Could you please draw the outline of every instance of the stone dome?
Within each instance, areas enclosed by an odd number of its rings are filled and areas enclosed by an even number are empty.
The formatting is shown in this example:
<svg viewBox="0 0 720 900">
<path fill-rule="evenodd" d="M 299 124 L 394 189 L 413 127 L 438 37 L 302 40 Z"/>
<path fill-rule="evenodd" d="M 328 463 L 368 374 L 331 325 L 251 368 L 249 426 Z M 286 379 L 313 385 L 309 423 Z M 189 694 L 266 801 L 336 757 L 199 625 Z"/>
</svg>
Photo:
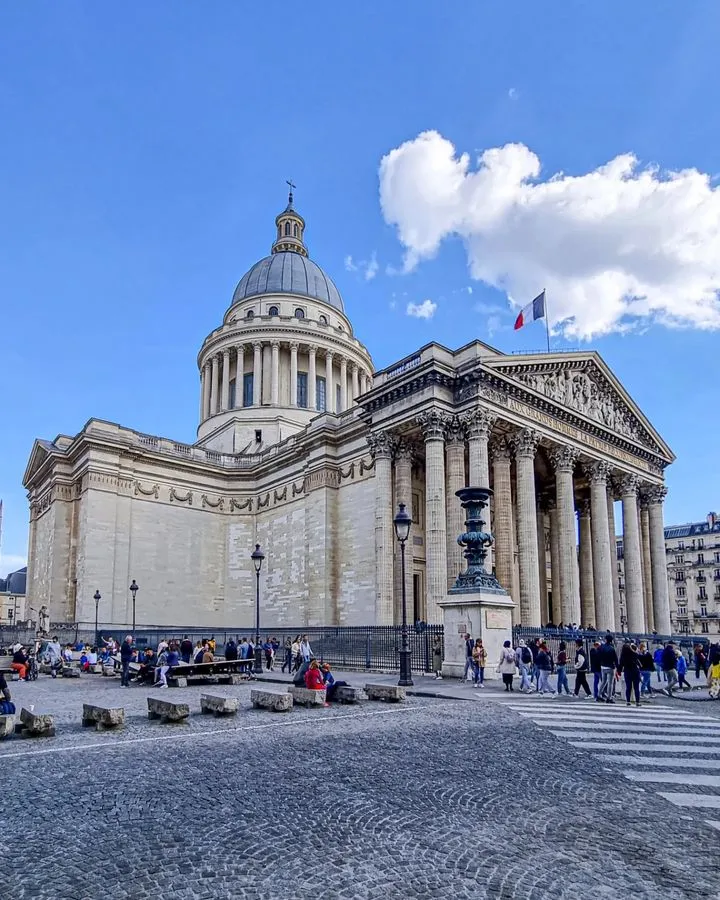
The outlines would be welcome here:
<svg viewBox="0 0 720 900">
<path fill-rule="evenodd" d="M 330 305 L 344 313 L 344 306 L 340 293 L 331 278 L 314 262 L 300 253 L 292 250 L 276 252 L 256 262 L 240 281 L 233 295 L 232 304 L 257 296 L 275 293 L 297 295 L 319 300 Z"/>
</svg>

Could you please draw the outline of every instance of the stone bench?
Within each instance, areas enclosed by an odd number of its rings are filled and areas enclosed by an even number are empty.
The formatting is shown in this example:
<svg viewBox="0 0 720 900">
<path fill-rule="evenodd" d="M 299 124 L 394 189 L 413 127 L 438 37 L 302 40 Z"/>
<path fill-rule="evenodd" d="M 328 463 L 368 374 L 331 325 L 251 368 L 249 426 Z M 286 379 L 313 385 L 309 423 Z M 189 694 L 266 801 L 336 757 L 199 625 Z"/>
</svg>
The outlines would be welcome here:
<svg viewBox="0 0 720 900">
<path fill-rule="evenodd" d="M 20 721 L 15 730 L 23 736 L 38 737 L 46 736 L 51 737 L 55 735 L 54 719 L 52 715 L 47 713 L 37 713 L 22 707 L 20 714 Z"/>
<path fill-rule="evenodd" d="M 257 689 L 251 690 L 250 698 L 253 708 L 263 708 L 278 712 L 287 711 L 291 709 L 293 705 L 293 697 L 291 693 Z"/>
<path fill-rule="evenodd" d="M 332 697 L 333 701 L 339 702 L 345 704 L 351 704 L 359 702 L 361 693 L 359 689 L 348 685 L 341 685 L 336 688 Z"/>
<path fill-rule="evenodd" d="M 110 707 L 88 704 L 83 704 L 82 725 L 84 727 L 95 725 L 97 731 L 113 728 L 124 725 L 125 719 L 124 707 Z"/>
<path fill-rule="evenodd" d="M 102 676 L 113 677 L 117 674 L 114 665 L 103 665 L 101 668 Z"/>
<path fill-rule="evenodd" d="M 81 669 L 67 666 L 61 669 L 60 672 L 61 676 L 65 678 L 79 678 L 81 673 Z"/>
<path fill-rule="evenodd" d="M 0 740 L 13 734 L 15 727 L 15 717 L 12 713 L 8 715 L 0 715 Z"/>
<path fill-rule="evenodd" d="M 307 707 L 318 706 L 323 707 L 326 702 L 326 689 L 315 690 L 293 685 L 289 689 L 294 704 L 298 704 Z"/>
<path fill-rule="evenodd" d="M 232 715 L 237 713 L 239 708 L 239 699 L 236 698 L 204 694 L 200 698 L 201 714 L 213 714 L 217 717 L 223 715 Z"/>
<path fill-rule="evenodd" d="M 160 720 L 168 722 L 181 722 L 188 718 L 190 713 L 188 704 L 169 701 L 162 699 L 147 697 L 148 711 L 148 718 L 151 720 Z"/>
<path fill-rule="evenodd" d="M 406 700 L 406 691 L 404 687 L 398 685 L 378 684 L 366 684 L 364 689 L 370 701 L 400 702 Z"/>
</svg>

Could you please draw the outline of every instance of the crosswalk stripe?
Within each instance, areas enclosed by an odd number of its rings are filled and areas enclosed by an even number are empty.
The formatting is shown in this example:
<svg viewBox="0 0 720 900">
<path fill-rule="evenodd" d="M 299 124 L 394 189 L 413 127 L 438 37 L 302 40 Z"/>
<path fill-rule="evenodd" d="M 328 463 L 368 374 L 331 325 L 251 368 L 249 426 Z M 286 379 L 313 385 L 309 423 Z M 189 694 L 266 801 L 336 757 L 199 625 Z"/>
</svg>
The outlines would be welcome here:
<svg viewBox="0 0 720 900">
<path fill-rule="evenodd" d="M 693 786 L 720 787 L 720 775 L 702 774 L 685 772 L 681 773 L 667 772 L 623 772 L 624 777 L 631 781 L 645 783 L 660 783 Z"/>
<path fill-rule="evenodd" d="M 632 729 L 634 724 L 640 732 L 652 734 L 659 734 L 681 736 L 689 738 L 695 735 L 702 740 L 719 735 L 717 731 L 709 731 L 699 732 L 695 726 L 684 726 L 671 724 L 666 726 L 646 723 L 609 723 L 597 721 L 593 722 L 575 722 L 563 720 L 543 720 L 533 719 L 534 724 L 552 728 L 562 728 L 572 731 L 577 730 L 579 726 L 591 727 L 593 731 L 607 731 L 624 733 Z"/>
<path fill-rule="evenodd" d="M 568 722 L 577 722 L 581 724 L 591 724 L 598 722 L 611 724 L 639 723 L 661 727 L 665 724 L 676 727 L 695 728 L 709 730 L 720 730 L 720 722 L 699 722 L 678 718 L 663 719 L 639 714 L 635 715 L 631 714 L 609 717 L 604 716 L 600 713 L 577 714 L 569 713 L 545 713 L 528 711 L 517 713 L 523 718 L 530 718 L 541 724 L 547 722 L 557 721 Z"/>
<path fill-rule="evenodd" d="M 718 721 L 711 716 L 699 716 L 698 714 L 683 710 L 658 706 L 654 706 L 650 703 L 643 703 L 639 711 L 635 706 L 628 708 L 625 704 L 625 700 L 612 703 L 556 700 L 555 703 L 551 700 L 535 699 L 537 700 L 518 703 L 510 703 L 502 704 L 516 711 L 532 710 L 543 710 L 544 712 L 567 711 L 573 710 L 579 714 L 602 711 L 606 715 L 629 714 L 644 714 L 662 717 L 667 715 L 692 719 L 701 718 Z"/>
<path fill-rule="evenodd" d="M 701 794 L 674 792 L 660 792 L 658 794 L 677 806 L 695 808 L 720 809 L 720 795 L 712 795 L 710 796 Z"/>
<path fill-rule="evenodd" d="M 706 820 L 706 824 L 715 829 L 719 831 L 720 831 L 720 821 L 708 820 Z"/>
<path fill-rule="evenodd" d="M 616 737 L 623 740 L 636 740 L 652 744 L 656 742 L 665 743 L 669 740 L 679 740 L 687 739 L 689 736 L 683 733 L 679 734 L 666 730 L 665 733 L 650 733 L 639 731 L 625 731 L 620 735 L 607 734 L 605 737 L 611 739 Z M 582 731 L 562 731 L 552 730 L 551 733 L 557 737 L 563 737 L 567 739 L 582 739 L 587 737 L 587 733 Z M 708 737 L 704 736 L 698 738 L 698 742 L 703 744 L 703 746 L 711 745 L 720 745 L 720 737 Z M 593 731 L 602 731 L 601 727 Z"/>
<path fill-rule="evenodd" d="M 718 760 L 714 759 L 701 760 L 695 759 L 679 759 L 675 756 L 656 756 L 652 757 L 641 755 L 634 756 L 618 754 L 600 754 L 598 757 L 601 761 L 618 765 L 629 766 L 635 766 L 647 768 L 651 766 L 696 769 L 711 769 L 716 771 L 718 766 Z"/>
<path fill-rule="evenodd" d="M 638 750 L 646 752 L 659 752 L 716 755 L 720 754 L 720 746 L 707 747 L 698 745 L 675 744 L 671 743 L 665 744 L 654 744 L 626 742 L 622 741 L 612 742 L 589 740 L 573 740 L 568 742 L 573 746 L 583 749 L 624 750 Z"/>
</svg>

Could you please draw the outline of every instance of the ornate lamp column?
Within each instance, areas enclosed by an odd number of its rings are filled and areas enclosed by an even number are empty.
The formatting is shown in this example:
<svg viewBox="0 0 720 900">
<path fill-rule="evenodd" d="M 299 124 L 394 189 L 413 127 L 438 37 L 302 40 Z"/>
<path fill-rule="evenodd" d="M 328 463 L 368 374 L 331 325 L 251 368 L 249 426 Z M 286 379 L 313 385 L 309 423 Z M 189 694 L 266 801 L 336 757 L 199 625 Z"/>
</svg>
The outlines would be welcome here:
<svg viewBox="0 0 720 900">
<path fill-rule="evenodd" d="M 463 557 L 462 550 L 457 541 L 457 536 L 462 531 L 463 521 L 463 511 L 456 498 L 457 491 L 465 487 L 465 433 L 463 424 L 456 415 L 448 421 L 446 440 L 446 504 L 448 577 L 447 588 L 452 587 L 463 566 Z"/>
<path fill-rule="evenodd" d="M 639 633 L 645 632 L 645 624 L 642 577 L 642 564 L 637 497 L 638 481 L 637 476 L 625 474 L 620 478 L 619 485 L 622 501 L 624 568 L 625 580 L 625 591 L 628 625 L 628 631 Z"/>
<path fill-rule="evenodd" d="M 564 623 L 580 622 L 580 610 L 579 574 L 576 547 L 577 547 L 575 518 L 573 473 L 578 453 L 573 447 L 563 446 L 555 449 L 550 456 L 556 475 L 556 496 L 558 509 L 561 609 Z"/>
<path fill-rule="evenodd" d="M 649 503 L 649 521 L 654 622 L 655 628 L 659 634 L 670 635 L 671 629 L 664 532 L 663 515 L 663 503 L 668 489 L 663 485 L 655 485 L 647 489 L 647 495 Z"/>
<path fill-rule="evenodd" d="M 375 546 L 376 568 L 376 624 L 381 625 L 391 625 L 394 621 L 393 596 L 393 535 L 394 531 L 392 509 L 392 453 L 394 442 L 389 432 L 378 431 L 368 435 L 367 441 L 375 461 Z"/>
<path fill-rule="evenodd" d="M 514 435 L 512 439 L 516 461 L 517 507 L 517 524 L 519 563 L 520 601 L 520 624 L 530 627 L 537 627 L 541 626 L 539 572 L 534 468 L 534 459 L 539 437 L 538 433 L 530 429 L 524 429 Z"/>
<path fill-rule="evenodd" d="M 447 594 L 447 536 L 445 490 L 445 457 L 444 446 L 445 434 L 449 417 L 435 408 L 418 414 L 417 420 L 423 431 L 425 442 L 426 509 L 425 526 L 426 552 L 427 612 L 428 622 L 438 623 L 441 617 L 439 603 Z"/>
<path fill-rule="evenodd" d="M 586 464 L 584 471 L 590 483 L 590 499 L 593 582 L 595 602 L 595 619 L 593 623 L 598 630 L 604 631 L 608 630 L 613 631 L 616 627 L 612 585 L 613 569 L 613 561 L 609 539 L 608 505 L 607 500 L 607 481 L 610 469 L 609 465 L 601 460 Z"/>
</svg>

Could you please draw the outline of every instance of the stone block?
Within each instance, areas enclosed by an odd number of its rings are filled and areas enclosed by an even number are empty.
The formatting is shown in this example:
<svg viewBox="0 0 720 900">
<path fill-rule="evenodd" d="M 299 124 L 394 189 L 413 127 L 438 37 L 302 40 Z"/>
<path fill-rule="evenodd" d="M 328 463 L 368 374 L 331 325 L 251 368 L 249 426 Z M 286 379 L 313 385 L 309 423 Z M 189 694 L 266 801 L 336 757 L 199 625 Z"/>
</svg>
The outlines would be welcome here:
<svg viewBox="0 0 720 900">
<path fill-rule="evenodd" d="M 92 667 L 91 671 L 95 674 L 103 674 L 103 668 L 102 664 L 99 663 Z"/>
<path fill-rule="evenodd" d="M 168 722 L 181 722 L 188 718 L 190 713 L 189 706 L 187 703 L 180 703 L 157 698 L 147 697 L 148 711 L 148 718 L 152 720 L 160 720 Z"/>
<path fill-rule="evenodd" d="M 110 707 L 88 704 L 83 704 L 82 727 L 88 727 L 95 724 L 97 730 L 103 730 L 113 728 L 124 725 L 125 719 L 124 707 Z"/>
<path fill-rule="evenodd" d="M 103 676 L 112 677 L 117 674 L 114 667 L 106 665 L 101 667 L 102 674 Z"/>
<path fill-rule="evenodd" d="M 15 727 L 15 715 L 2 715 L 0 718 L 0 740 L 13 734 Z"/>
<path fill-rule="evenodd" d="M 248 680 L 248 676 L 239 674 L 227 674 L 218 676 L 217 679 L 219 684 L 232 685 L 238 685 L 243 683 Z"/>
<path fill-rule="evenodd" d="M 201 713 L 206 714 L 214 714 L 215 716 L 236 714 L 239 708 L 239 698 L 226 697 L 214 695 L 203 694 L 200 698 Z"/>
<path fill-rule="evenodd" d="M 52 666 L 47 663 L 39 663 L 38 670 L 40 674 L 44 674 L 48 675 L 52 673 Z"/>
<path fill-rule="evenodd" d="M 318 706 L 322 707 L 326 702 L 326 690 L 314 690 L 293 685 L 289 689 L 293 699 L 293 703 L 307 707 Z"/>
<path fill-rule="evenodd" d="M 250 697 L 253 708 L 262 708 L 269 709 L 273 711 L 287 711 L 291 709 L 293 705 L 293 697 L 290 693 L 256 689 L 252 689 Z"/>
<path fill-rule="evenodd" d="M 62 677 L 67 678 L 79 678 L 81 673 L 79 668 L 68 667 L 64 667 L 61 672 Z"/>
<path fill-rule="evenodd" d="M 403 686 L 388 684 L 365 684 L 365 691 L 370 701 L 398 702 L 406 701 L 406 690 Z"/>
<path fill-rule="evenodd" d="M 50 737 L 55 735 L 54 719 L 52 715 L 47 713 L 37 713 L 22 707 L 20 714 L 20 722 L 17 730 L 24 736 L 29 736 L 36 737 L 45 736 Z"/>
<path fill-rule="evenodd" d="M 181 677 L 175 677 L 169 676 L 167 679 L 168 685 L 169 687 L 184 688 L 188 687 L 188 682 L 187 678 Z"/>
<path fill-rule="evenodd" d="M 333 695 L 333 700 L 342 703 L 357 703 L 360 698 L 360 689 L 350 686 L 339 685 L 336 689 Z"/>
</svg>

